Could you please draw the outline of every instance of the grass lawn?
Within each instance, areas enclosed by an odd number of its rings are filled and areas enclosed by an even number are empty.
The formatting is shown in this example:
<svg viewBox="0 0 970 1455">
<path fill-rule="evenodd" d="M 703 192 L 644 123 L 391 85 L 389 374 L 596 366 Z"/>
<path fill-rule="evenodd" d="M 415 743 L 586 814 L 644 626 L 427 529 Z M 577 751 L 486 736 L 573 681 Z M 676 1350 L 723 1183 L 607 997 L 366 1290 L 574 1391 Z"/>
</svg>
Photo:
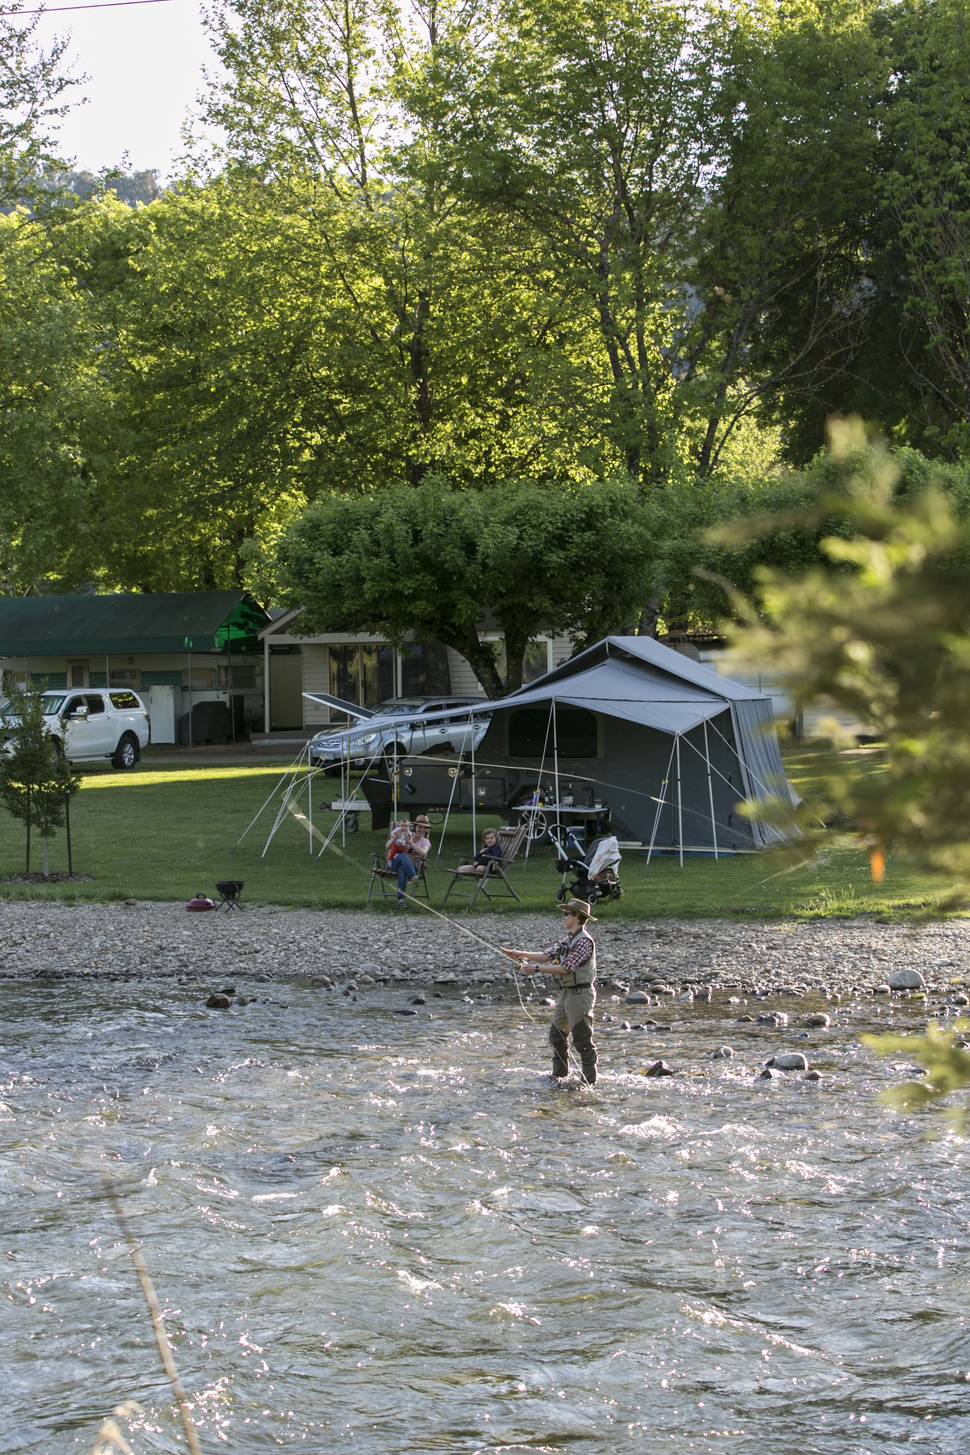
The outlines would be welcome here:
<svg viewBox="0 0 970 1455">
<path fill-rule="evenodd" d="M 322 858 L 310 853 L 306 828 L 288 813 L 264 859 L 260 856 L 274 816 L 268 809 L 239 848 L 233 846 L 281 778 L 281 763 L 204 764 L 149 760 L 132 773 L 89 770 L 72 809 L 75 872 L 91 876 L 90 881 L 44 885 L 0 882 L 0 897 L 78 901 L 123 898 L 184 900 L 200 889 L 211 893 L 218 878 L 244 879 L 246 903 L 362 908 L 365 902 L 371 863 L 386 837 L 363 829 L 340 844 L 340 835 Z M 623 868 L 624 899 L 607 910 L 611 917 L 834 917 L 866 914 L 902 919 L 928 910 L 942 898 L 946 886 L 915 867 L 891 859 L 883 886 L 871 884 L 867 858 L 844 836 L 835 834 L 819 863 L 788 872 L 768 853 L 720 861 L 691 859 L 682 871 L 674 859 L 657 858 L 647 867 L 644 853 L 626 852 Z M 525 909 L 547 909 L 560 882 L 548 849 L 511 870 Z M 432 901 L 440 904 L 452 867 L 470 847 L 470 815 L 453 815 L 444 852 L 430 864 Z M 798 748 L 785 755 L 790 776 L 808 800 L 827 758 L 819 749 Z M 5 814 L 0 817 L 0 877 L 22 874 L 24 865 L 22 827 Z M 879 771 L 879 753 L 864 749 L 843 756 L 844 771 Z M 51 846 L 51 870 L 66 869 L 64 836 L 60 833 Z M 339 784 L 317 777 L 314 785 L 318 803 L 338 795 Z M 315 824 L 325 833 L 336 816 L 314 812 Z M 40 846 L 35 839 L 34 870 L 40 865 Z M 500 820 L 479 817 L 479 829 Z M 441 825 L 431 833 L 437 849 Z M 461 900 L 454 894 L 449 902 L 460 910 Z M 513 900 L 500 908 L 519 909 Z"/>
</svg>

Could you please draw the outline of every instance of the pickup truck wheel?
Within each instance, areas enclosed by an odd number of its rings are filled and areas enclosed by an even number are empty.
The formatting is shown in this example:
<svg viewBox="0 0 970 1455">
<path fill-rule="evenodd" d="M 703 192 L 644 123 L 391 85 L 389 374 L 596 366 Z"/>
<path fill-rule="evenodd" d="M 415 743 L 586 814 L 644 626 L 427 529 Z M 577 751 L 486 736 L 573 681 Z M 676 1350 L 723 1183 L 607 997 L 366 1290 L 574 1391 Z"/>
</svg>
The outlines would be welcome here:
<svg viewBox="0 0 970 1455">
<path fill-rule="evenodd" d="M 139 744 L 136 737 L 130 733 L 125 733 L 120 741 L 111 762 L 117 769 L 126 770 L 134 768 L 139 760 L 140 754 Z"/>
</svg>

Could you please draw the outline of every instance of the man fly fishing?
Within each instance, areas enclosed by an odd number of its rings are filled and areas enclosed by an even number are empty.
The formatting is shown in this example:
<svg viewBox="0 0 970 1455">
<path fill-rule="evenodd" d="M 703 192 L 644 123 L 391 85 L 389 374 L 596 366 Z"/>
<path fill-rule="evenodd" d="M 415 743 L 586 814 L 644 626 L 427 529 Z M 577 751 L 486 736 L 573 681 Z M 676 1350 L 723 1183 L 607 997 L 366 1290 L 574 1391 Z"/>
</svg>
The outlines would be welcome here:
<svg viewBox="0 0 970 1455">
<path fill-rule="evenodd" d="M 559 907 L 563 915 L 565 934 L 557 943 L 544 950 L 533 952 L 502 947 L 504 954 L 521 965 L 526 974 L 547 974 L 558 978 L 560 989 L 552 1014 L 549 1036 L 553 1051 L 552 1077 L 558 1081 L 568 1075 L 568 1036 L 572 1035 L 573 1044 L 581 1059 L 583 1079 L 589 1085 L 595 1084 L 597 1076 L 597 1053 L 593 1038 L 593 1013 L 596 997 L 596 963 L 595 944 L 587 926 L 595 921 L 589 901 L 572 899 Z"/>
</svg>

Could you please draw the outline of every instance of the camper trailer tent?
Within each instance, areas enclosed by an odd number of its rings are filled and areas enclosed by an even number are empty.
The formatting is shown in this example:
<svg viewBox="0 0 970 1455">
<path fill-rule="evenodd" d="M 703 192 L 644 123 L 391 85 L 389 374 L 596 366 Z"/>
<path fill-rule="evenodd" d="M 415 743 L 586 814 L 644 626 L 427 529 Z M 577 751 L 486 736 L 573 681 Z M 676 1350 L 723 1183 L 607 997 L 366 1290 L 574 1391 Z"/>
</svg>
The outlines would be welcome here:
<svg viewBox="0 0 970 1455">
<path fill-rule="evenodd" d="M 493 720 L 479 748 L 480 776 L 503 771 L 488 766 L 493 763 L 539 775 L 546 784 L 569 783 L 582 792 L 588 786 L 609 809 L 614 832 L 659 850 L 733 852 L 760 848 L 779 839 L 777 829 L 739 813 L 738 803 L 791 794 L 785 779 L 769 698 L 733 682 L 648 638 L 612 636 L 570 660 L 532 685 L 492 705 Z"/>
<path fill-rule="evenodd" d="M 472 761 L 462 763 L 459 803 L 495 811 L 521 804 L 539 784 L 557 802 L 571 785 L 579 803 L 590 797 L 608 807 L 613 833 L 661 852 L 727 854 L 761 849 L 782 838 L 776 827 L 738 811 L 740 802 L 792 796 L 784 774 L 769 696 L 731 680 L 648 638 L 608 637 L 509 697 L 476 706 L 473 716 L 490 720 Z M 445 769 L 426 759 L 411 759 L 404 768 L 414 805 L 448 801 Z M 466 716 L 464 709 L 437 716 Z M 381 727 L 381 719 L 370 719 L 367 727 Z"/>
</svg>

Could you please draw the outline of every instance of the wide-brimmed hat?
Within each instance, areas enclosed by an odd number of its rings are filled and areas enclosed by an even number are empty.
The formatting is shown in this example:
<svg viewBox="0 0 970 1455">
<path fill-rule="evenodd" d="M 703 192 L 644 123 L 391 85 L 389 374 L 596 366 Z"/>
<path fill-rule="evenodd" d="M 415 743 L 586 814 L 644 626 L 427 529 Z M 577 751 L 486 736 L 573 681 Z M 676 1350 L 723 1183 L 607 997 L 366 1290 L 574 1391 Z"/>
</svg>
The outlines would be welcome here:
<svg viewBox="0 0 970 1455">
<path fill-rule="evenodd" d="M 558 906 L 561 913 L 574 913 L 579 916 L 590 922 L 597 922 L 596 917 L 592 915 L 590 902 L 573 898 Z"/>
</svg>

